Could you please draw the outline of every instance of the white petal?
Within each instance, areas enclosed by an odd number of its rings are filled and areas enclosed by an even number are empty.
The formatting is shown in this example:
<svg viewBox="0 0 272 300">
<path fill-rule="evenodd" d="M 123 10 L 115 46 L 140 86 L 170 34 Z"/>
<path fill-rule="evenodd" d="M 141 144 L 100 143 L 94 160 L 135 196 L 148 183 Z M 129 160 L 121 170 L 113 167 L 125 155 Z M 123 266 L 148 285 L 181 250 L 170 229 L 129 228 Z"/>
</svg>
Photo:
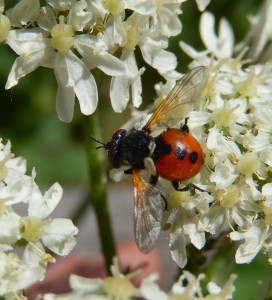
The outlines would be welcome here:
<svg viewBox="0 0 272 300">
<path fill-rule="evenodd" d="M 162 300 L 166 300 L 169 299 L 168 295 L 159 288 L 158 284 L 154 283 L 156 282 L 152 282 L 146 278 L 145 278 L 142 283 L 140 289 L 141 295 L 144 299 L 149 300 L 158 299 Z"/>
<path fill-rule="evenodd" d="M 72 26 L 73 30 L 76 31 L 83 31 L 84 27 L 86 26 L 88 22 L 90 22 L 92 18 L 92 12 L 85 8 L 87 8 L 87 3 L 84 1 L 78 1 L 72 6 L 69 12 L 67 19 L 67 23 Z"/>
<path fill-rule="evenodd" d="M 201 17 L 200 24 L 200 31 L 201 37 L 207 49 L 214 53 L 215 56 L 222 58 L 227 57 L 231 57 L 233 52 L 234 38 L 232 30 L 229 24 L 226 20 L 222 18 L 219 25 L 219 35 L 217 36 L 214 29 L 215 25 L 215 19 L 212 14 L 208 12 L 204 12 Z"/>
<path fill-rule="evenodd" d="M 167 7 L 163 7 L 158 15 L 159 22 L 160 24 L 160 28 L 161 34 L 167 37 L 175 36 L 179 34 L 181 31 L 182 27 L 181 22 L 177 14 L 173 9 L 172 7 L 168 8 Z"/>
<path fill-rule="evenodd" d="M 76 275 L 72 274 L 69 279 L 70 285 L 72 289 L 77 290 L 83 290 L 90 293 L 94 293 L 96 291 L 100 290 L 103 286 L 104 282 L 102 279 L 98 278 L 89 278 L 83 277 Z"/>
<path fill-rule="evenodd" d="M 19 24 L 26 25 L 30 22 L 31 23 L 35 22 L 36 18 L 38 17 L 40 6 L 39 0 L 22 0 L 14 6 L 12 10 L 12 20 Z"/>
<path fill-rule="evenodd" d="M 55 11 L 66 11 L 71 9 L 72 1 L 73 0 L 47 0 L 46 2 L 51 6 L 53 7 Z"/>
<path fill-rule="evenodd" d="M 224 18 L 223 17 L 220 21 L 219 26 L 219 39 L 220 41 L 219 50 L 221 50 L 221 57 L 227 57 L 227 58 L 231 57 L 233 53 L 234 43 L 234 37 L 232 29 L 230 25 L 226 19 Z"/>
<path fill-rule="evenodd" d="M 49 45 L 49 39 L 45 39 L 48 35 L 49 34 L 44 31 L 40 29 L 34 28 L 32 29 L 21 29 L 13 30 L 9 31 L 9 34 L 7 40 L 6 38 L 6 43 L 19 55 L 23 53 L 28 53 L 42 49 Z"/>
<path fill-rule="evenodd" d="M 40 194 L 40 197 L 33 197 L 30 201 L 28 210 L 29 212 L 29 216 L 34 216 L 41 219 L 44 219 L 49 216 L 56 207 L 61 199 L 63 194 L 63 190 L 59 183 L 55 183 L 49 190 L 45 192 L 44 196 Z"/>
<path fill-rule="evenodd" d="M 208 213 L 204 215 L 203 216 L 201 220 L 203 224 L 203 226 L 206 232 L 208 232 L 212 234 L 215 234 L 219 232 L 222 227 L 224 223 L 225 217 L 225 212 L 223 208 L 219 206 L 215 205 L 210 208 Z"/>
<path fill-rule="evenodd" d="M 140 45 L 140 47 L 144 60 L 150 65 L 154 68 L 158 70 L 158 72 L 163 73 L 170 71 L 175 69 L 177 65 L 177 60 L 175 54 L 172 53 L 163 49 L 159 49 L 160 45 L 154 41 L 150 39 L 145 43 Z"/>
<path fill-rule="evenodd" d="M 170 234 L 169 245 L 170 252 L 173 259 L 177 264 L 180 268 L 184 268 L 187 263 L 186 245 L 186 241 L 184 235 L 182 234 L 178 234 L 175 232 L 174 232 Z"/>
<path fill-rule="evenodd" d="M 44 248 L 40 242 L 35 242 L 37 243 L 28 243 L 25 249 L 23 256 L 23 261 L 31 268 L 37 267 L 40 266 L 40 269 L 43 274 L 45 273 L 47 263 L 44 263 L 42 260 L 43 255 L 47 254 L 46 253 L 44 249 Z"/>
<path fill-rule="evenodd" d="M 144 72 L 145 68 L 141 68 L 138 73 L 138 75 L 133 81 L 131 87 L 132 100 L 134 107 L 138 108 L 141 105 L 142 101 L 142 89 L 141 74 Z"/>
<path fill-rule="evenodd" d="M 263 195 L 262 194 L 259 190 L 259 186 L 257 184 L 255 180 L 253 180 L 253 177 L 249 177 L 245 178 L 245 180 L 246 184 L 250 187 L 253 199 L 254 200 L 256 201 L 261 200 L 263 199 Z"/>
<path fill-rule="evenodd" d="M 215 183 L 218 189 L 222 189 L 227 187 L 231 185 L 236 179 L 238 175 L 235 173 L 235 169 L 233 165 L 227 160 L 223 163 L 218 163 L 217 165 L 216 163 L 215 170 L 210 176 L 210 181 Z"/>
<path fill-rule="evenodd" d="M 200 57 L 200 53 L 198 52 L 191 46 L 182 41 L 181 42 L 180 40 L 179 45 L 182 51 L 186 53 L 189 57 L 196 59 Z"/>
<path fill-rule="evenodd" d="M 86 115 L 92 114 L 95 110 L 97 106 L 98 100 L 98 94 L 97 89 L 96 82 L 94 78 L 90 72 L 81 60 L 75 55 L 70 51 L 65 54 L 64 58 L 68 73 L 68 86 L 73 88 L 76 95 L 79 101 L 80 107 L 81 112 Z"/>
<path fill-rule="evenodd" d="M 265 205 L 272 205 L 272 183 L 266 183 L 262 188 L 262 193 L 265 198 Z"/>
<path fill-rule="evenodd" d="M 52 53 L 50 48 L 47 47 L 42 49 L 25 54 L 21 54 L 15 61 L 9 74 L 5 88 L 8 89 L 12 87 L 17 84 L 19 79 L 32 72 L 36 69 L 42 64 L 43 60 L 46 60 L 48 55 L 49 57 Z"/>
<path fill-rule="evenodd" d="M 169 248 L 173 259 L 181 269 L 182 268 L 187 264 L 186 243 L 186 240 L 183 229 L 183 219 L 182 210 L 181 208 L 177 214 L 176 213 L 175 221 L 171 230 L 169 242 Z"/>
<path fill-rule="evenodd" d="M 47 6 L 43 6 L 40 11 L 40 12 L 39 16 L 37 20 L 38 26 L 46 31 L 50 32 L 54 25 L 55 26 L 57 24 L 55 15 L 51 7 Z"/>
<path fill-rule="evenodd" d="M 83 61 L 89 69 L 93 69 L 93 68 L 97 67 L 101 70 L 108 75 L 113 76 L 119 76 L 124 75 L 125 71 L 125 67 L 124 63 L 114 56 L 108 53 L 104 48 L 106 47 L 100 39 L 97 43 L 100 43 L 100 48 L 98 52 L 95 47 L 95 40 L 87 37 L 82 36 L 78 36 L 75 40 L 75 47 L 83 57 Z"/>
<path fill-rule="evenodd" d="M 102 70 L 102 71 L 108 75 L 113 76 L 119 76 L 124 74 L 125 72 L 125 67 L 123 63 L 119 59 L 112 55 L 106 52 L 101 55 L 95 56 L 94 55 L 95 60 L 94 60 L 97 67 Z"/>
<path fill-rule="evenodd" d="M 107 49 L 113 49 L 116 45 L 123 46 L 126 44 L 127 36 L 126 29 L 125 31 L 123 20 L 121 16 L 122 15 L 115 16 L 117 15 L 113 16 L 109 16 L 107 23 L 107 26 L 102 36 L 101 37 L 106 45 Z"/>
<path fill-rule="evenodd" d="M 26 170 L 26 160 L 21 157 L 14 157 L 14 158 L 7 161 L 6 166 L 9 168 L 11 168 L 22 174 L 25 174 Z"/>
<path fill-rule="evenodd" d="M 53 219 L 49 224 L 44 226 L 44 235 L 42 238 L 43 243 L 47 247 L 52 251 L 59 255 L 65 256 L 69 254 L 76 244 L 76 240 L 73 236 L 78 233 L 78 229 L 73 224 L 71 220 L 67 219 Z"/>
<path fill-rule="evenodd" d="M 207 49 L 208 49 L 216 54 L 217 54 L 218 43 L 218 39 L 216 35 L 214 30 L 215 24 L 215 19 L 212 13 L 208 12 L 204 12 L 201 16 L 200 23 L 200 32 L 201 38 Z"/>
<path fill-rule="evenodd" d="M 175 69 L 177 65 L 177 60 L 175 54 L 168 51 L 162 49 L 155 54 L 153 59 L 152 66 L 158 70 L 160 72 L 164 73 Z"/>
<path fill-rule="evenodd" d="M 210 113 L 202 111 L 192 111 L 191 113 L 190 111 L 188 125 L 190 129 L 191 131 L 191 129 L 200 127 L 206 124 L 210 121 Z"/>
<path fill-rule="evenodd" d="M 184 234 L 188 235 L 192 244 L 198 249 L 201 249 L 205 244 L 205 233 L 199 229 L 199 220 L 194 211 L 185 211 L 184 209 L 183 218 L 184 225 L 183 226 L 184 230 Z"/>
<path fill-rule="evenodd" d="M 210 2 L 210 0 L 196 0 L 196 1 L 199 11 L 204 11 L 209 4 Z"/>
<path fill-rule="evenodd" d="M 140 77 L 144 69 L 138 70 L 137 63 L 133 52 L 124 52 L 121 57 L 121 59 L 124 63 L 126 67 L 126 72 L 125 76 L 113 77 L 111 81 L 110 90 L 110 96 L 113 109 L 117 112 L 121 112 L 125 109 L 130 98 L 130 85 L 132 88 L 132 100 L 135 106 L 139 106 L 142 102 L 141 91 L 142 93 L 141 79 Z"/>
<path fill-rule="evenodd" d="M 5 244 L 12 244 L 16 242 L 20 237 L 20 217 L 15 213 L 6 211 L 6 212 L 1 215 L 0 218 L 0 229 L 1 227 L 0 236 L 0 243 Z"/>
<path fill-rule="evenodd" d="M 54 69 L 55 74 L 58 86 L 56 98 L 56 108 L 58 115 L 61 121 L 68 122 L 72 121 L 75 99 L 75 94 L 73 88 L 73 87 L 68 86 L 68 73 L 66 65 L 64 59 L 63 55 L 62 55 L 58 53 L 56 56 L 55 63 L 56 67 Z"/>
<path fill-rule="evenodd" d="M 244 240 L 244 241 L 238 248 L 235 255 L 236 263 L 240 264 L 245 263 L 250 263 L 253 259 L 258 253 L 262 247 L 264 242 L 267 237 L 268 226 L 264 225 L 264 224 L 261 220 L 257 220 L 247 231 L 239 232 L 231 232 L 230 234 L 230 238 L 235 241 L 240 240 Z"/>
<path fill-rule="evenodd" d="M 22 202 L 26 202 L 28 201 L 31 190 L 31 182 L 28 177 L 28 176 L 18 176 L 18 172 L 13 172 L 9 171 L 10 176 L 5 179 L 6 183 L 8 183 L 8 185 L 0 190 L 0 198 L 4 200 L 6 205 L 11 205 Z M 19 178 L 12 178 L 11 173 L 16 173 L 18 177 Z"/>
<path fill-rule="evenodd" d="M 129 94 L 130 88 L 130 80 L 127 78 L 119 76 L 120 77 L 112 77 L 110 85 L 110 93 L 111 103 L 113 108 L 115 112 L 122 112 L 126 107 L 130 97 L 130 92 Z"/>
<path fill-rule="evenodd" d="M 73 88 L 67 86 L 63 84 L 63 82 L 57 80 L 58 84 L 58 88 L 56 98 L 56 109 L 60 120 L 66 122 L 71 122 L 73 117 L 74 106 L 75 100 L 75 94 Z"/>
<path fill-rule="evenodd" d="M 30 268 L 22 261 L 17 258 L 16 255 L 8 255 L 4 253 L 0 253 L 1 276 L 0 285 L 0 294 L 5 295 L 6 293 L 10 293 L 10 299 L 15 299 L 13 296 L 17 290 L 21 290 L 29 286 L 33 283 L 41 279 L 40 267 Z"/>
<path fill-rule="evenodd" d="M 154 0 L 136 0 L 138 1 L 130 0 L 124 0 L 125 4 L 125 8 L 133 10 L 142 15 L 151 15 L 156 13 L 156 4 Z"/>
<path fill-rule="evenodd" d="M 272 166 L 272 147 L 270 144 L 268 147 L 267 145 L 263 151 L 262 151 L 260 155 L 260 159 L 265 163 L 270 166 Z M 267 134 L 270 135 L 270 133 Z"/>
</svg>

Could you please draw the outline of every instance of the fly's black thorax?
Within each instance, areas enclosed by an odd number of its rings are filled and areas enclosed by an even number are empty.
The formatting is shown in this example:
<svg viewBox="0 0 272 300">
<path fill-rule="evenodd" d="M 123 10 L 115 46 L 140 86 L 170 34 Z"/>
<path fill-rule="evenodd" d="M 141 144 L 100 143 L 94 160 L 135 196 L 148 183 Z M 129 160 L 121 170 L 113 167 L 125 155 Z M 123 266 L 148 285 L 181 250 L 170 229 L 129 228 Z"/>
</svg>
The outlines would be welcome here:
<svg viewBox="0 0 272 300">
<path fill-rule="evenodd" d="M 144 158 L 148 157 L 152 154 L 154 146 L 153 147 L 154 143 L 153 138 L 149 135 L 147 131 L 143 130 L 134 130 L 130 132 L 123 138 L 122 143 L 120 146 L 121 154 L 122 152 L 123 163 L 131 166 L 138 169 L 144 168 Z"/>
</svg>

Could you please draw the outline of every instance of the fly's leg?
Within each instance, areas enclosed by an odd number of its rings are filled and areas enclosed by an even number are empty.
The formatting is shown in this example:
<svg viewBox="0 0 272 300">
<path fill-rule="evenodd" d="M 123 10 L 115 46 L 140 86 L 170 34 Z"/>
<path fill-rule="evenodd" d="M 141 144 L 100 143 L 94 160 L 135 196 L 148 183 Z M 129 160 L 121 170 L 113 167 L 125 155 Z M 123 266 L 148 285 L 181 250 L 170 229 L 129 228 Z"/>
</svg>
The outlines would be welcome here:
<svg viewBox="0 0 272 300">
<path fill-rule="evenodd" d="M 203 189 L 192 183 L 188 183 L 185 187 L 181 188 L 179 186 L 179 182 L 177 181 L 172 181 L 172 184 L 175 190 L 178 191 L 189 191 L 193 189 L 197 190 L 201 192 L 206 192 L 210 195 L 211 193 Z"/>
<path fill-rule="evenodd" d="M 182 131 L 186 133 L 189 133 L 189 128 L 187 122 L 188 124 L 188 121 L 189 117 L 186 117 L 185 119 L 185 123 L 184 124 L 181 128 Z"/>
</svg>

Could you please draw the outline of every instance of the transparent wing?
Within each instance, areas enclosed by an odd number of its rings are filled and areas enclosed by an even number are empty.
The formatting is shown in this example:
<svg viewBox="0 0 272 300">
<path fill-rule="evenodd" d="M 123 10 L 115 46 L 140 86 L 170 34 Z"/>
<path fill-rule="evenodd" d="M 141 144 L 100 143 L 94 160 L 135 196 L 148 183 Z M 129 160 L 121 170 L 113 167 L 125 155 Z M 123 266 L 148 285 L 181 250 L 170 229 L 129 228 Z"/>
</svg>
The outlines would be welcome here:
<svg viewBox="0 0 272 300">
<path fill-rule="evenodd" d="M 157 240 L 161 230 L 162 215 L 164 208 L 164 204 L 162 200 L 160 191 L 154 186 L 145 182 L 142 178 L 139 170 L 133 170 L 134 193 L 135 203 L 134 209 L 135 223 L 135 237 L 136 243 L 141 252 L 146 253 L 152 250 Z"/>
<path fill-rule="evenodd" d="M 189 104 L 195 101 L 200 97 L 206 86 L 208 81 L 209 75 L 208 67 L 200 66 L 193 69 L 186 74 L 179 80 L 175 86 L 164 100 L 155 111 L 152 116 L 144 127 L 145 130 L 151 131 L 152 126 L 163 123 L 167 123 L 167 119 L 172 117 L 170 115 L 174 109 L 182 105 Z M 179 115 L 179 119 L 183 118 Z"/>
</svg>

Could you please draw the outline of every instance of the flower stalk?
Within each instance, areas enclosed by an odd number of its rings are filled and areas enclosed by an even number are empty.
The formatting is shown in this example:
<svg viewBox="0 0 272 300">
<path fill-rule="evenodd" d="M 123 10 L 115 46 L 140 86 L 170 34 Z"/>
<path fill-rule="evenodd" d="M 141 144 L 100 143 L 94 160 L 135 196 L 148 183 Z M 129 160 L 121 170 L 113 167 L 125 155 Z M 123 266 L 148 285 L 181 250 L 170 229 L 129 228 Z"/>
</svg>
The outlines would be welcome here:
<svg viewBox="0 0 272 300">
<path fill-rule="evenodd" d="M 100 131 L 98 121 L 99 120 L 98 113 L 88 117 L 84 117 L 85 142 L 86 146 L 87 158 L 89 170 L 89 180 L 90 190 L 89 203 L 93 206 L 96 216 L 102 250 L 104 256 L 106 268 L 107 271 L 110 275 L 110 268 L 113 258 L 116 254 L 115 246 L 108 205 L 107 199 L 107 195 L 105 187 L 106 176 L 105 169 L 105 162 L 104 155 L 102 151 L 97 151 L 95 147 L 96 147 L 95 142 L 90 139 L 90 134 L 95 135 L 99 140 L 100 136 Z"/>
</svg>

